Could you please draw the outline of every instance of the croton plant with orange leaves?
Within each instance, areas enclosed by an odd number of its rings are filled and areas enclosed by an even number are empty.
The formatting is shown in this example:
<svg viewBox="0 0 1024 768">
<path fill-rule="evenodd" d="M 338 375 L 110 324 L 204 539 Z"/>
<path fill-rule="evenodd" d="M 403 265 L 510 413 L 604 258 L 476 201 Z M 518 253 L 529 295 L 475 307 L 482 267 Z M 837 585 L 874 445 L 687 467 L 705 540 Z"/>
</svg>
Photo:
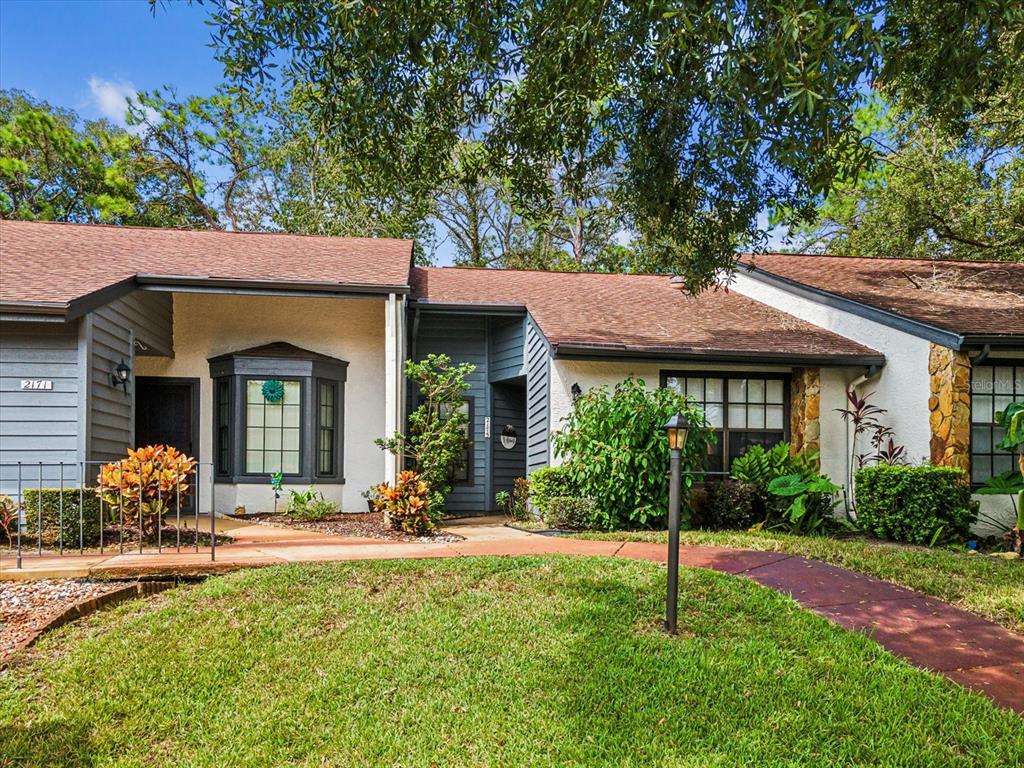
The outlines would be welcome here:
<svg viewBox="0 0 1024 768">
<path fill-rule="evenodd" d="M 112 510 L 124 505 L 125 523 L 130 525 L 138 521 L 141 500 L 143 538 L 153 535 L 162 516 L 175 507 L 179 495 L 183 501 L 191 492 L 197 461 L 173 447 L 162 445 L 151 445 L 129 450 L 127 458 L 103 465 L 97 478 L 97 493 Z"/>
<path fill-rule="evenodd" d="M 436 521 L 431 514 L 430 493 L 430 486 L 414 471 L 403 471 L 395 484 L 385 482 L 377 486 L 375 507 L 378 512 L 383 512 L 393 528 L 416 535 L 420 535 L 431 532 L 436 528 Z"/>
</svg>

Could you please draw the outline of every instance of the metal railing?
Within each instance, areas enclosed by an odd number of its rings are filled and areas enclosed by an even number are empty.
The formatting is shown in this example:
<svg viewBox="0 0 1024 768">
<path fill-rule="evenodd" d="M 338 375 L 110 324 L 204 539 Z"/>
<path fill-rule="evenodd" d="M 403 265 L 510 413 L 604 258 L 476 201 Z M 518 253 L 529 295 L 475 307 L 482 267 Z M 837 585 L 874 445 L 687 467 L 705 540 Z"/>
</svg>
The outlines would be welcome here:
<svg viewBox="0 0 1024 768">
<path fill-rule="evenodd" d="M 96 479 L 101 468 L 112 463 L 101 461 L 77 462 L 24 462 L 0 463 L 0 502 L 13 507 L 13 532 L 9 521 L 7 527 L 18 570 L 22 567 L 25 543 L 34 540 L 36 556 L 44 555 L 44 509 L 50 517 L 53 511 L 45 497 L 47 491 L 58 491 L 56 506 L 57 554 L 64 556 L 66 550 L 73 550 L 74 539 L 66 541 L 66 514 L 72 514 L 66 503 L 67 490 L 77 490 L 77 554 L 97 547 L 101 555 L 115 546 L 107 535 L 116 527 L 118 554 L 126 553 L 126 533 L 137 534 L 139 555 L 145 553 L 148 542 L 151 553 L 153 541 L 146 541 L 146 518 L 155 518 L 155 553 L 182 552 L 182 520 L 194 519 L 194 552 L 200 553 L 200 519 L 204 477 L 209 479 L 209 546 L 211 562 L 216 559 L 216 520 L 214 500 L 214 468 L 212 463 L 196 463 L 190 471 L 176 477 L 173 487 L 165 490 L 157 483 L 155 496 L 144 499 L 146 490 L 140 477 L 137 499 L 126 498 L 123 483 L 116 489 L 99 494 Z M 87 500 L 97 499 L 96 519 L 97 541 L 86 541 Z M 174 544 L 164 541 L 164 526 L 170 519 L 174 520 Z M 35 508 L 30 510 L 25 498 L 36 490 Z M 150 505 L 150 513 L 145 512 L 144 503 Z M 34 533 L 29 518 L 34 518 Z M 129 496 L 137 490 L 132 486 Z M 117 503 L 111 503 L 116 493 Z M 157 463 L 157 470 L 165 469 Z"/>
</svg>

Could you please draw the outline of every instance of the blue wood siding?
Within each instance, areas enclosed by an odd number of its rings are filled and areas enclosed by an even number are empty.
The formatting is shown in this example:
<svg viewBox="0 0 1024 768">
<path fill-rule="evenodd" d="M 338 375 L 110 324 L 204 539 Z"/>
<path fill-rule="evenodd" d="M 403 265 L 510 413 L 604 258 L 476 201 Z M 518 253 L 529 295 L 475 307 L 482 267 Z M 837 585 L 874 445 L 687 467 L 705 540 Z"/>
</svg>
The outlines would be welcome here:
<svg viewBox="0 0 1024 768">
<path fill-rule="evenodd" d="M 527 427 L 526 459 L 528 473 L 550 464 L 549 428 L 550 352 L 548 343 L 531 318 L 527 318 L 525 352 L 527 378 L 526 401 Z"/>
<path fill-rule="evenodd" d="M 454 514 L 470 514 L 483 512 L 492 506 L 488 497 L 488 457 L 487 442 L 484 437 L 485 421 L 490 415 L 490 400 L 488 382 L 488 330 L 486 318 L 444 314 L 424 313 L 420 318 L 413 347 L 415 359 L 420 360 L 431 354 L 447 354 L 454 362 L 470 362 L 477 367 L 468 379 L 470 386 L 466 396 L 472 399 L 473 422 L 472 427 L 473 443 L 470 482 L 456 484 L 448 501 L 448 511 Z M 418 405 L 418 394 L 410 388 L 407 405 L 410 411 Z"/>
<path fill-rule="evenodd" d="M 517 378 L 525 375 L 525 356 L 524 352 L 525 318 L 491 318 L 491 333 L 489 355 L 489 381 L 494 382 Z"/>
<path fill-rule="evenodd" d="M 66 462 L 72 465 L 80 460 L 79 449 L 80 430 L 79 405 L 83 382 L 80 373 L 78 345 L 78 324 L 40 322 L 12 323 L 0 324 L 0 464 L 24 462 L 23 475 L 26 485 L 37 486 L 39 481 L 39 462 L 49 463 Z M 0 469 L 0 493 L 11 496 L 17 492 L 17 468 L 5 466 Z M 21 390 L 21 381 L 27 379 L 52 381 L 52 390 Z M 59 468 L 48 467 L 43 469 L 43 486 L 59 485 Z M 70 465 L 65 472 L 65 482 L 71 486 L 77 482 L 77 469 Z"/>
<path fill-rule="evenodd" d="M 122 388 L 111 385 L 110 373 L 123 359 L 135 372 L 134 358 L 136 354 L 170 354 L 172 350 L 172 297 L 169 293 L 135 291 L 90 313 L 87 319 L 90 323 L 89 346 L 90 391 L 87 453 L 89 460 L 108 461 L 122 457 L 134 441 L 134 398 L 130 382 L 128 395 Z"/>
<path fill-rule="evenodd" d="M 521 381 L 515 384 L 496 384 L 492 386 L 492 437 L 491 442 L 492 468 L 492 495 L 502 491 L 511 491 L 515 478 L 526 476 L 526 394 L 525 383 Z M 502 432 L 505 425 L 510 425 L 515 429 L 518 439 L 516 445 L 511 449 L 504 448 L 501 441 Z"/>
</svg>

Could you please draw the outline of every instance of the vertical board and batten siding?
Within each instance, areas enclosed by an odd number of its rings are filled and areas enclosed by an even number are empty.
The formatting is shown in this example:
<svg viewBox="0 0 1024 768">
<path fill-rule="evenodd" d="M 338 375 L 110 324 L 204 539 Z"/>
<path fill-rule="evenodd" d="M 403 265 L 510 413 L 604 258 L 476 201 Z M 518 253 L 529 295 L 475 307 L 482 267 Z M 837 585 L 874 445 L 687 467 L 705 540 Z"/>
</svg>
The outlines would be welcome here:
<svg viewBox="0 0 1024 768">
<path fill-rule="evenodd" d="M 525 319 L 521 317 L 514 318 L 492 318 L 490 325 L 489 369 L 488 376 L 491 383 L 517 378 L 525 375 L 525 356 L 524 351 Z"/>
<path fill-rule="evenodd" d="M 527 438 L 525 405 L 526 401 L 525 385 L 521 382 L 514 384 L 492 384 L 492 433 L 491 444 L 492 466 L 492 496 L 501 491 L 512 491 L 514 478 L 526 477 L 526 456 Z M 504 448 L 501 441 L 502 431 L 505 425 L 510 425 L 515 429 L 518 439 L 516 445 L 511 449 Z"/>
<path fill-rule="evenodd" d="M 12 322 L 0 324 L 0 464 L 25 463 L 22 473 L 27 486 L 39 485 L 39 462 L 75 464 L 79 459 L 79 407 L 82 384 L 80 374 L 77 323 L 39 322 L 21 323 Z M 11 496 L 17 492 L 17 467 L 2 466 L 0 470 L 0 493 Z M 51 390 L 21 390 L 21 380 L 53 381 Z M 43 485 L 59 485 L 59 468 L 48 467 L 43 470 Z M 75 467 L 69 466 L 65 472 L 65 483 L 77 483 Z"/>
<path fill-rule="evenodd" d="M 107 461 L 122 457 L 134 438 L 134 399 L 130 392 L 133 382 L 129 382 L 129 394 L 111 384 L 111 372 L 123 360 L 132 368 L 134 380 L 136 343 L 144 352 L 166 354 L 172 353 L 172 299 L 169 293 L 135 291 L 89 313 L 88 354 L 90 370 L 90 391 L 87 434 L 88 440 L 87 452 L 90 460 Z"/>
<path fill-rule="evenodd" d="M 550 359 L 550 350 L 549 345 L 532 318 L 528 317 L 526 325 L 525 360 L 527 380 L 526 399 L 527 426 L 526 431 L 526 460 L 528 473 L 550 464 L 549 425 Z"/>
<path fill-rule="evenodd" d="M 490 399 L 488 389 L 488 331 L 486 318 L 463 316 L 454 314 L 424 313 L 420 316 L 415 342 L 415 358 L 420 361 L 430 354 L 446 354 L 456 363 L 471 363 L 477 367 L 467 380 L 471 387 L 465 394 L 472 402 L 472 434 L 473 444 L 470 482 L 455 484 L 447 504 L 448 511 L 454 514 L 475 514 L 492 507 L 491 500 L 487 498 L 488 482 L 488 455 L 484 423 L 490 412 Z M 418 394 L 410 387 L 406 406 L 410 412 L 419 405 Z"/>
</svg>

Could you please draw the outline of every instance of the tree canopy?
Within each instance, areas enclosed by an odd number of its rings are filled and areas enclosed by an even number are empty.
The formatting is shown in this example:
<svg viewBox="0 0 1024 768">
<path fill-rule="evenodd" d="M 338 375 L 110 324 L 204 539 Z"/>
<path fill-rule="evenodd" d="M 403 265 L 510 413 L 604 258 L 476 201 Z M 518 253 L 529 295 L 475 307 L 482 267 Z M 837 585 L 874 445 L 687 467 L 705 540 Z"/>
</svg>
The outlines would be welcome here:
<svg viewBox="0 0 1024 768">
<path fill-rule="evenodd" d="M 1011 0 L 835 0 L 723 0 L 604 3 L 591 0 L 390 0 L 386 3 L 315 0 L 300 2 L 213 0 L 214 39 L 229 78 L 244 98 L 261 99 L 269 91 L 304 92 L 303 114 L 331 155 L 345 158 L 347 185 L 361 196 L 373 193 L 372 184 L 421 199 L 446 189 L 495 190 L 506 197 L 512 213 L 541 223 L 560 217 L 562 201 L 586 201 L 586 180 L 607 179 L 602 197 L 615 207 L 622 230 L 637 240 L 625 268 L 677 271 L 695 291 L 712 283 L 720 269 L 732 269 L 737 248 L 757 249 L 765 241 L 757 215 L 768 208 L 785 212 L 790 223 L 813 220 L 816 204 L 838 184 L 858 177 L 874 157 L 854 119 L 854 108 L 871 88 L 880 88 L 955 136 L 1022 68 L 1024 7 Z M 470 163 L 452 162 L 466 140 L 480 144 Z M 486 259 L 470 244 L 468 260 Z"/>
<path fill-rule="evenodd" d="M 1016 98 L 1004 98 L 971 120 L 964 134 L 957 137 L 935 120 L 877 101 L 858 111 L 858 121 L 877 155 L 875 163 L 852 180 L 835 185 L 819 207 L 818 218 L 799 233 L 800 249 L 823 249 L 833 253 L 871 257 L 1015 261 L 1024 260 L 1024 104 L 1019 93 Z"/>
</svg>

